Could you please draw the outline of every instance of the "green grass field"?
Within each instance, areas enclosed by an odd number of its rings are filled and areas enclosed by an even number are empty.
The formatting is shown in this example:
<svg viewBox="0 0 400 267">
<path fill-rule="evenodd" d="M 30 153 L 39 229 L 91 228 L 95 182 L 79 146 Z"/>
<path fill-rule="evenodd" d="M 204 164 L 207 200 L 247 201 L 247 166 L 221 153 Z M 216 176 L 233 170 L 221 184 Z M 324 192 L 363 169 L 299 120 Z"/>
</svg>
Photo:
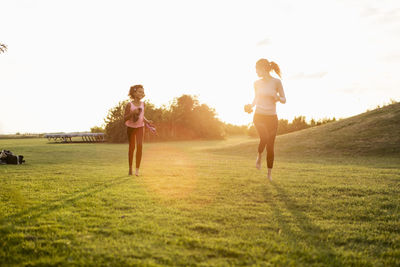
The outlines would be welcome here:
<svg viewBox="0 0 400 267">
<path fill-rule="evenodd" d="M 50 144 L 44 139 L 0 140 L 0 148 L 7 148 L 26 157 L 26 165 L 15 166 L 7 165 L 0 166 L 0 265 L 170 265 L 305 265 L 331 265 L 394 266 L 400 264 L 400 165 L 397 157 L 380 157 L 374 161 L 369 157 L 355 158 L 331 157 L 299 158 L 277 154 L 276 158 L 273 183 L 267 182 L 264 171 L 254 169 L 254 152 L 231 153 L 244 145 L 256 149 L 256 139 L 234 138 L 222 141 L 174 142 L 145 144 L 140 178 L 127 176 L 127 144 Z"/>
<path fill-rule="evenodd" d="M 127 165 L 127 144 L 51 144 L 45 139 L 0 139 L 0 149 L 8 149 L 25 156 L 26 165 L 0 165 L 0 266 L 19 265 L 35 266 L 74 265 L 119 266 L 133 265 L 150 266 L 157 265 L 206 266 L 248 265 L 303 266 L 400 266 L 400 176 L 399 127 L 400 105 L 360 115 L 361 116 L 277 137 L 273 182 L 267 181 L 265 161 L 261 172 L 254 168 L 257 140 L 241 137 L 218 141 L 171 142 L 145 144 L 140 178 L 129 177 Z"/>
</svg>

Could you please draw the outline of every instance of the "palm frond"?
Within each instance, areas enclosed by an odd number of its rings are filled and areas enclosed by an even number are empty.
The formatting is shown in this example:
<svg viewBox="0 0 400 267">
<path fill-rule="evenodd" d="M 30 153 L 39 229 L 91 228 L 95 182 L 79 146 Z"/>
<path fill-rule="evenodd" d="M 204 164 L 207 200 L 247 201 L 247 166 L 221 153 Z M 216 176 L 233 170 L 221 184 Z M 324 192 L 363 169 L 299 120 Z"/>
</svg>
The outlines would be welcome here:
<svg viewBox="0 0 400 267">
<path fill-rule="evenodd" d="M 0 53 L 5 53 L 3 52 L 7 51 L 7 46 L 5 44 L 1 44 L 0 42 Z"/>
</svg>

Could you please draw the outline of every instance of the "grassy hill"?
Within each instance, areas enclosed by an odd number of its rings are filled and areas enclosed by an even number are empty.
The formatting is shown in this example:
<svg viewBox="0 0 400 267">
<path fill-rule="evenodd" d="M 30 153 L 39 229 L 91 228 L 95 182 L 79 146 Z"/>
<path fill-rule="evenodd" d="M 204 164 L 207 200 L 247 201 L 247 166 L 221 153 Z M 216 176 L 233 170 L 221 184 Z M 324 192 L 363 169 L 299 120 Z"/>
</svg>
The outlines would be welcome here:
<svg viewBox="0 0 400 267">
<path fill-rule="evenodd" d="M 304 157 L 311 156 L 337 156 L 341 155 L 348 156 L 400 156 L 400 103 L 397 103 L 363 113 L 359 115 L 331 123 L 283 135 L 277 137 L 275 147 L 277 156 L 299 156 Z M 258 141 L 254 139 L 237 145 L 220 148 L 219 151 L 223 153 L 236 153 L 254 155 Z"/>
</svg>

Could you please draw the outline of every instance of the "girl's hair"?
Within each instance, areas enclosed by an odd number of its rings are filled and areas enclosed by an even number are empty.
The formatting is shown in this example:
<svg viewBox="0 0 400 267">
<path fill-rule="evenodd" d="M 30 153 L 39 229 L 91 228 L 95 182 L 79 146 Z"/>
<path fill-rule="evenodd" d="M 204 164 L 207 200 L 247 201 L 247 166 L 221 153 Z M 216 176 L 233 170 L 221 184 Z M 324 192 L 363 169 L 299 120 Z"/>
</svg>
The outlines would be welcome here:
<svg viewBox="0 0 400 267">
<path fill-rule="evenodd" d="M 139 88 L 143 88 L 143 86 L 139 84 L 140 85 L 137 85 L 131 86 L 129 91 L 128 96 L 132 99 L 134 99 L 134 94 Z"/>
<path fill-rule="evenodd" d="M 256 64 L 256 68 L 258 68 L 266 71 L 269 72 L 272 70 L 280 77 L 281 77 L 281 72 L 279 67 L 278 64 L 272 61 L 270 62 L 266 59 L 259 59 Z"/>
</svg>

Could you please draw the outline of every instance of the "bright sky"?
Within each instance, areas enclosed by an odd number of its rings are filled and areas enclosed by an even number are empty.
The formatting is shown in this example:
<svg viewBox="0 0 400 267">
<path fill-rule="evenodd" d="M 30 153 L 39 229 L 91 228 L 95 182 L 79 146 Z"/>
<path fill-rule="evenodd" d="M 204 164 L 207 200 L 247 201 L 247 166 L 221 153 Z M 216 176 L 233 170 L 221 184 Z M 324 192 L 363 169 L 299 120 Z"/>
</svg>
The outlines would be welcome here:
<svg viewBox="0 0 400 267">
<path fill-rule="evenodd" d="M 103 124 L 107 111 L 120 101 L 125 100 L 130 86 L 136 84 L 144 84 L 147 100 L 157 105 L 168 104 L 170 100 L 183 94 L 197 94 L 200 101 L 216 109 L 220 120 L 236 124 L 249 124 L 253 117 L 243 112 L 243 106 L 252 101 L 254 93 L 253 84 L 256 79 L 255 62 L 262 57 L 279 63 L 282 71 L 282 81 L 287 98 L 286 105 L 278 104 L 278 117 L 291 120 L 296 114 L 314 118 L 333 117 L 342 118 L 357 114 L 393 99 L 400 101 L 400 1 L 345 0 L 261 1 L 204 1 L 168 1 L 70 0 L 66 1 L 46 0 L 0 0 L 0 42 L 8 45 L 8 50 L 0 56 L 0 96 L 1 102 L 0 133 L 24 133 L 84 131 Z"/>
</svg>

